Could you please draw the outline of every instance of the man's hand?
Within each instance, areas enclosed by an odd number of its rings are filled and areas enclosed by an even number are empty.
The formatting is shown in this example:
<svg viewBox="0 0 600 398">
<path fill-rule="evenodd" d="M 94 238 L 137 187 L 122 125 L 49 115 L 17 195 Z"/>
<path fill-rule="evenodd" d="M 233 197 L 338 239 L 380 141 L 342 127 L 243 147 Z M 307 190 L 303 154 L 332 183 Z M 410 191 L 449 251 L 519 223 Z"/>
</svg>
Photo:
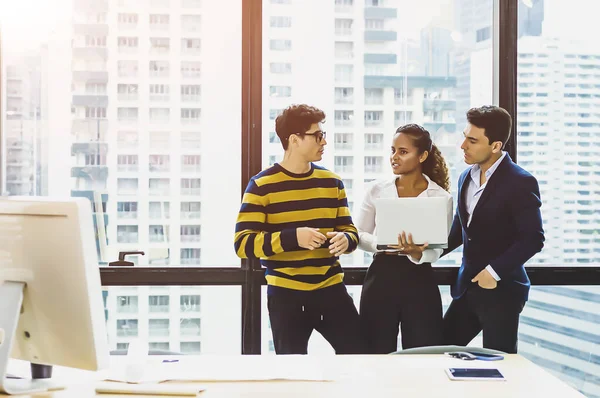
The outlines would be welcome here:
<svg viewBox="0 0 600 398">
<path fill-rule="evenodd" d="M 408 233 L 408 237 L 404 231 L 398 235 L 398 245 L 389 245 L 388 248 L 399 250 L 398 254 L 404 254 L 408 255 L 414 259 L 418 261 L 421 259 L 423 252 L 428 248 L 428 243 L 424 243 L 423 245 L 416 245 L 413 240 L 412 234 Z"/>
<path fill-rule="evenodd" d="M 347 237 L 345 233 L 341 232 L 328 232 L 327 235 L 330 239 L 331 246 L 329 246 L 330 252 L 335 256 L 339 256 L 345 252 L 349 246 L 349 242 Z"/>
<path fill-rule="evenodd" d="M 495 278 L 489 273 L 487 269 L 483 269 L 479 274 L 472 279 L 472 282 L 477 282 L 480 287 L 484 289 L 495 289 L 497 286 L 497 282 Z"/>
<path fill-rule="evenodd" d="M 301 247 L 306 249 L 313 250 L 320 247 L 327 239 L 318 229 L 307 227 L 301 227 L 296 229 L 296 233 L 298 244 Z"/>
</svg>

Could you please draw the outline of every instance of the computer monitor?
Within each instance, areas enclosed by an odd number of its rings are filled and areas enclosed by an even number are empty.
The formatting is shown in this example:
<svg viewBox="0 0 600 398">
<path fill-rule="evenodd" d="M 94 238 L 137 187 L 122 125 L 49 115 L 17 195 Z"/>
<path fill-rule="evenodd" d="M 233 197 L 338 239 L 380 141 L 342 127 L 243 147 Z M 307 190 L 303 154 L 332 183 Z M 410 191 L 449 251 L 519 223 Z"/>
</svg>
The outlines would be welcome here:
<svg viewBox="0 0 600 398">
<path fill-rule="evenodd" d="M 71 198 L 59 200 L 42 197 L 2 197 L 0 201 L 0 391 L 10 394 L 37 392 L 58 387 L 49 379 L 15 379 L 5 377 L 9 357 L 29 361 L 33 364 L 54 365 L 89 370 L 105 369 L 108 365 L 109 355 L 103 307 L 98 258 L 93 224 L 91 203 L 86 198 Z"/>
</svg>

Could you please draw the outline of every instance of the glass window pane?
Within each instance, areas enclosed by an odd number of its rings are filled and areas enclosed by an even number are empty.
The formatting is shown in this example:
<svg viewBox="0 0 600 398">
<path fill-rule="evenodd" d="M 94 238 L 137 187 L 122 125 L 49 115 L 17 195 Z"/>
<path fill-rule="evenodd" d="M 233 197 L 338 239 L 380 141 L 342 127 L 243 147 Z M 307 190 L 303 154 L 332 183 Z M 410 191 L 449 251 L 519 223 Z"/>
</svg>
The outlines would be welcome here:
<svg viewBox="0 0 600 398">
<path fill-rule="evenodd" d="M 430 0 L 427 7 L 416 7 L 410 0 L 360 2 L 348 0 L 335 1 L 335 7 L 324 7 L 321 1 L 311 0 L 274 5 L 272 1 L 263 0 L 263 19 L 268 22 L 263 31 L 265 47 L 263 51 L 263 168 L 283 158 L 283 148 L 275 133 L 275 118 L 290 104 L 306 103 L 324 110 L 326 114 L 327 147 L 321 165 L 340 175 L 344 181 L 353 181 L 351 187 L 345 186 L 355 220 L 369 181 L 392 178 L 388 150 L 396 128 L 407 123 L 420 123 L 430 132 L 445 158 L 450 171 L 452 193 L 456 196 L 458 175 L 466 168 L 460 148 L 467 110 L 472 106 L 492 103 L 492 50 L 493 0 L 469 1 Z M 361 249 L 350 255 L 341 256 L 345 266 L 365 266 L 365 257 Z M 459 265 L 461 254 L 460 249 L 438 261 L 437 265 Z M 289 21 L 292 29 L 283 29 L 274 25 L 279 19 Z M 306 48 L 318 56 L 319 62 L 306 55 Z"/>
<path fill-rule="evenodd" d="M 150 351 L 170 351 L 176 353 L 201 354 L 239 354 L 241 350 L 241 288 L 237 286 L 228 287 L 188 286 L 124 286 L 105 288 L 103 292 L 106 321 L 110 350 L 126 350 L 131 342 L 138 341 L 149 346 Z"/>
<path fill-rule="evenodd" d="M 232 230 L 239 207 L 240 184 L 221 184 L 221 181 L 239 181 L 241 177 L 241 0 L 211 1 L 186 0 L 118 1 L 59 0 L 49 3 L 43 0 L 33 0 L 30 4 L 37 12 L 29 12 L 27 7 L 3 7 L 2 20 L 2 113 L 3 139 L 1 150 L 3 180 L 0 193 L 10 195 L 41 195 L 86 197 L 92 204 L 100 264 L 117 260 L 119 251 L 144 251 L 146 255 L 129 259 L 140 265 L 238 266 L 240 262 L 232 249 Z M 211 234 L 179 233 L 192 220 L 195 228 L 208 228 Z M 273 24 L 283 31 L 289 31 L 291 17 L 277 19 Z M 291 93 L 286 85 L 273 84 L 275 94 L 284 97 Z M 275 68 L 288 74 L 289 66 L 284 63 Z M 203 100 L 206 92 L 211 101 Z"/>
<path fill-rule="evenodd" d="M 521 314 L 519 332 L 519 353 L 563 380 L 587 396 L 595 396 L 600 389 L 600 381 L 598 377 L 600 365 L 597 359 L 600 352 L 600 286 L 534 286 L 531 290 L 529 300 Z"/>
<path fill-rule="evenodd" d="M 517 119 L 518 163 L 538 179 L 543 206 L 542 211 L 546 239 L 544 249 L 530 261 L 535 264 L 564 264 L 576 266 L 600 263 L 600 220 L 597 213 L 600 203 L 600 118 L 599 90 L 600 84 L 600 56 L 595 38 L 600 30 L 597 23 L 587 23 L 591 17 L 582 12 L 581 18 L 569 19 L 575 10 L 584 10 L 596 3 L 584 0 L 575 0 L 569 3 L 533 1 L 530 7 L 521 3 L 519 7 L 518 77 Z M 591 29 L 584 34 L 583 27 Z"/>
</svg>

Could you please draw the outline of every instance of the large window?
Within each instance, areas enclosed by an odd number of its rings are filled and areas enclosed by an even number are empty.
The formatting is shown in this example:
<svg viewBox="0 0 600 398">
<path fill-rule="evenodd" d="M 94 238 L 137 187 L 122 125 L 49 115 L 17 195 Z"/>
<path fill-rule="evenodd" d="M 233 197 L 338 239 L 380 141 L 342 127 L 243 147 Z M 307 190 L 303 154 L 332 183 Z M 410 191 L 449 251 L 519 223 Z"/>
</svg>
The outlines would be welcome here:
<svg viewBox="0 0 600 398">
<path fill-rule="evenodd" d="M 241 1 L 161 1 L 159 9 L 147 2 L 73 0 L 49 2 L 38 0 L 32 11 L 21 5 L 0 4 L 0 22 L 2 26 L 2 67 L 0 71 L 2 92 L 2 193 L 8 195 L 50 195 L 84 197 L 92 201 L 100 266 L 116 260 L 120 251 L 143 251 L 146 255 L 126 257 L 138 267 L 240 267 L 240 263 L 232 248 L 233 231 L 241 194 L 240 184 L 221 181 L 241 181 Z M 163 287 L 130 287 L 110 287 L 107 299 L 107 316 L 111 348 L 123 347 L 133 338 L 148 338 L 153 348 L 192 352 L 240 352 L 240 288 Z M 185 324 L 200 326 L 200 297 L 213 296 L 202 301 L 202 333 L 191 333 Z M 214 317 L 216 313 L 232 320 L 226 328 Z M 217 330 L 228 330 L 219 339 Z"/>
<path fill-rule="evenodd" d="M 600 105 L 600 54 L 596 48 L 595 0 L 513 0 L 428 0 L 418 8 L 409 0 L 150 0 L 144 3 L 133 0 L 33 0 L 0 5 L 1 44 L 0 93 L 1 98 L 0 189 L 3 195 L 85 196 L 92 202 L 100 265 L 116 260 L 120 251 L 145 251 L 145 256 L 128 256 L 136 266 L 110 274 L 103 270 L 107 324 L 111 349 L 126 349 L 133 339 L 148 341 L 150 349 L 190 353 L 266 353 L 273 350 L 265 300 L 255 283 L 262 283 L 260 270 L 244 267 L 234 253 L 232 239 L 242 188 L 251 175 L 281 159 L 283 150 L 274 130 L 275 117 L 291 103 L 308 103 L 324 109 L 328 144 L 322 164 L 342 176 L 354 216 L 370 182 L 391 177 L 387 150 L 396 127 L 413 121 L 428 128 L 449 164 L 454 197 L 457 177 L 465 167 L 460 149 L 467 108 L 500 100 L 516 117 L 516 143 L 510 149 L 521 165 L 539 178 L 547 246 L 529 265 L 573 267 L 566 273 L 548 273 L 552 284 L 600 262 L 599 175 Z M 535 286 L 521 321 L 521 352 L 593 397 L 598 394 L 598 286 Z M 340 260 L 355 284 L 371 261 L 371 255 L 358 250 Z M 443 277 L 460 262 L 459 250 L 437 262 L 437 275 Z M 511 42 L 510 27 L 518 27 L 517 71 L 507 61 L 517 42 Z M 316 332 L 309 349 L 312 354 L 332 351 Z M 190 282 L 186 279 L 229 286 L 179 286 Z M 503 53 L 504 69 L 492 61 L 496 49 Z M 149 278 L 146 267 L 161 267 L 160 277 Z M 499 15 L 511 19 L 496 30 L 493 19 Z M 447 284 L 440 287 L 445 307 L 450 303 Z M 361 286 L 348 288 L 358 305 Z M 262 25 L 257 25 L 255 12 L 262 8 Z M 517 78 L 518 93 L 512 92 L 511 76 Z M 123 278 L 141 285 L 123 287 Z M 539 277 L 535 283 L 548 285 L 549 281 Z"/>
<path fill-rule="evenodd" d="M 225 16 L 222 4 L 187 5 L 185 15 L 144 13 L 123 3 L 99 0 L 93 7 L 88 1 L 59 2 L 52 7 L 53 22 L 15 6 L 3 6 L 15 14 L 3 20 L 2 65 L 3 111 L 3 193 L 10 195 L 52 195 L 85 197 L 94 203 L 94 208 L 104 221 L 95 225 L 105 233 L 97 234 L 100 264 L 116 260 L 119 251 L 143 250 L 148 254 L 136 260 L 139 265 L 151 265 L 162 258 L 153 257 L 160 242 L 152 232 L 160 220 L 164 230 L 178 231 L 187 226 L 190 212 L 155 219 L 157 214 L 168 214 L 168 209 L 188 208 L 190 202 L 201 204 L 207 211 L 194 213 L 194 223 L 215 232 L 203 236 L 201 243 L 204 248 L 199 264 L 205 266 L 234 266 L 240 263 L 231 248 L 231 240 L 219 237 L 231 235 L 240 197 L 240 184 L 218 184 L 222 180 L 240 180 L 241 30 L 226 28 L 222 21 L 241 20 L 240 0 L 232 1 Z M 167 260 L 172 265 L 180 264 L 182 249 L 188 249 L 187 234 L 173 234 Z M 166 29 L 155 37 L 151 30 L 181 19 L 185 21 L 187 33 Z M 161 48 L 160 55 L 145 51 L 134 56 L 118 53 L 117 49 L 143 47 Z M 200 59 L 173 45 L 182 41 L 195 43 L 201 40 L 204 46 L 186 46 L 200 51 Z M 187 72 L 201 68 L 205 71 L 227 75 L 228 79 L 205 79 Z M 200 91 L 209 93 L 230 92 L 238 95 L 215 95 L 206 103 L 201 102 Z M 136 65 L 150 65 L 150 74 L 141 71 Z M 24 25 L 40 27 L 30 35 Z M 204 29 L 222 33 L 205 36 Z M 216 173 L 201 173 L 201 169 L 220 170 Z M 215 54 L 230 53 L 226 59 Z"/>
<path fill-rule="evenodd" d="M 142 286 L 107 287 L 104 295 L 105 308 L 110 350 L 126 349 L 130 342 L 138 340 L 148 344 L 151 350 L 201 354 L 209 353 L 236 354 L 240 352 L 240 330 L 241 296 L 239 287 L 156 286 L 152 287 Z M 194 350 L 190 347 L 202 347 Z"/>
<path fill-rule="evenodd" d="M 600 286 L 534 286 L 531 290 L 529 300 L 520 318 L 519 335 L 519 353 L 552 373 L 590 397 L 597 396 L 600 386 L 598 378 L 600 367 L 597 359 L 600 351 Z"/>
</svg>

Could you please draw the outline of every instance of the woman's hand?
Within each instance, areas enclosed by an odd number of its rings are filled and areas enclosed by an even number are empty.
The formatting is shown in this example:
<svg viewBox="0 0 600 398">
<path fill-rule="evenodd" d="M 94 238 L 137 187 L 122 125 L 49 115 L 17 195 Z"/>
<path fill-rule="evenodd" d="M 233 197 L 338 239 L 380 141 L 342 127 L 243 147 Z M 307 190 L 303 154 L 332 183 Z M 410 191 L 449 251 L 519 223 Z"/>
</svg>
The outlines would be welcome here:
<svg viewBox="0 0 600 398">
<path fill-rule="evenodd" d="M 398 254 L 404 254 L 409 256 L 418 261 L 421 259 L 423 252 L 428 248 L 428 243 L 424 243 L 423 245 L 416 245 L 413 240 L 412 234 L 409 233 L 408 236 L 404 231 L 398 235 L 398 245 L 389 245 L 388 248 L 399 250 Z"/>
</svg>

